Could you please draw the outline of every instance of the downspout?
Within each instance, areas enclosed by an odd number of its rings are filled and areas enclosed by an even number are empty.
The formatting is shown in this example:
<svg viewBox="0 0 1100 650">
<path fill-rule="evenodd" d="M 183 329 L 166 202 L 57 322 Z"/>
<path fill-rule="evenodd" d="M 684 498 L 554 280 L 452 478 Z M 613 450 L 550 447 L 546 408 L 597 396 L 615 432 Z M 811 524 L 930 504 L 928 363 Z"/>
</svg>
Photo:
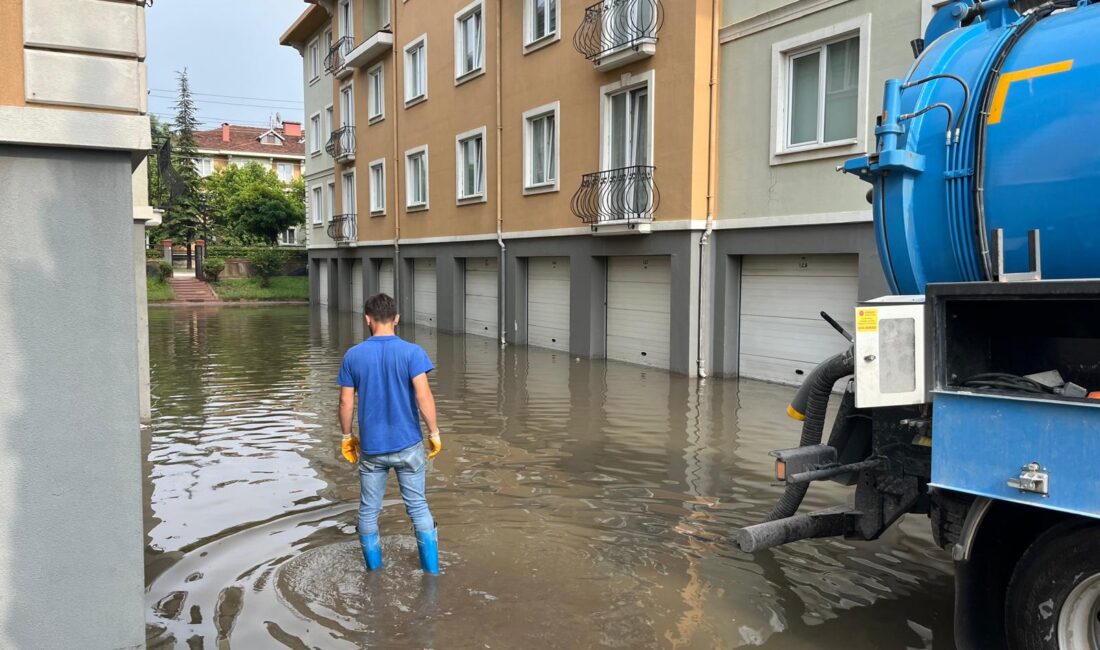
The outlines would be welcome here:
<svg viewBox="0 0 1100 650">
<path fill-rule="evenodd" d="M 705 355 L 706 343 L 704 337 L 707 332 L 706 323 L 707 314 L 706 305 L 707 294 L 706 283 L 708 276 L 708 246 L 714 224 L 714 207 L 716 196 L 717 116 L 718 31 L 720 0 L 712 0 L 710 61 L 709 80 L 707 186 L 706 207 L 707 211 L 705 228 L 700 240 L 699 280 L 697 345 L 698 349 L 697 376 L 701 379 L 707 378 L 707 367 Z"/>
<path fill-rule="evenodd" d="M 501 66 L 502 56 L 502 17 L 504 0 L 500 0 L 497 4 L 495 35 L 496 117 L 495 162 L 496 183 L 495 192 L 497 242 L 500 249 L 499 274 L 501 293 L 499 300 L 499 324 L 500 344 L 503 348 L 506 344 L 506 308 L 507 292 L 506 269 L 507 252 L 503 237 L 502 184 L 502 95 L 502 70 Z"/>
<path fill-rule="evenodd" d="M 398 68 L 399 46 L 395 37 L 392 49 L 393 61 L 391 76 L 392 85 L 393 111 L 392 130 L 394 162 L 392 172 L 394 186 L 393 199 L 393 210 L 395 222 L 394 247 L 394 292 L 400 295 L 400 252 L 401 212 L 399 208 L 401 195 L 400 190 L 400 176 L 401 162 L 398 136 L 399 132 L 398 124 L 400 112 L 397 108 L 399 86 L 398 85 Z M 397 10 L 398 0 L 391 0 L 390 27 L 392 33 L 397 34 Z"/>
</svg>

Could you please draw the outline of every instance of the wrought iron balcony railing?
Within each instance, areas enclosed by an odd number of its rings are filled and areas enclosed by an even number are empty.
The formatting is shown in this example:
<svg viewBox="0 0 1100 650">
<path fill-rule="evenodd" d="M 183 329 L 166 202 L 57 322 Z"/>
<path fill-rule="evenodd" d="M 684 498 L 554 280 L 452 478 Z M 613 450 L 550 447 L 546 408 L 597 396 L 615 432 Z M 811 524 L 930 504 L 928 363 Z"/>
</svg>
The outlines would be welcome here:
<svg viewBox="0 0 1100 650">
<path fill-rule="evenodd" d="M 664 20 L 664 9 L 660 0 L 602 0 L 586 9 L 584 18 L 574 37 L 574 45 L 587 59 L 595 61 L 608 54 L 624 49 L 637 48 L 644 43 L 655 43 Z"/>
<path fill-rule="evenodd" d="M 331 47 L 324 61 L 325 69 L 329 74 L 336 74 L 346 67 L 347 56 L 354 50 L 354 41 L 352 37 L 346 36 L 336 40 Z"/>
<path fill-rule="evenodd" d="M 327 235 L 336 243 L 346 243 L 355 242 L 357 238 L 357 229 L 356 214 L 342 214 L 334 217 L 327 226 Z"/>
<path fill-rule="evenodd" d="M 655 166 L 634 166 L 586 174 L 582 178 L 581 185 L 572 198 L 572 209 L 575 215 L 585 223 L 593 225 L 614 222 L 650 222 L 660 203 L 660 194 L 654 180 Z"/>
<path fill-rule="evenodd" d="M 326 152 L 336 160 L 341 162 L 349 160 L 354 160 L 356 149 L 356 138 L 355 127 L 350 125 L 346 125 L 334 131 L 333 131 L 326 145 Z"/>
</svg>

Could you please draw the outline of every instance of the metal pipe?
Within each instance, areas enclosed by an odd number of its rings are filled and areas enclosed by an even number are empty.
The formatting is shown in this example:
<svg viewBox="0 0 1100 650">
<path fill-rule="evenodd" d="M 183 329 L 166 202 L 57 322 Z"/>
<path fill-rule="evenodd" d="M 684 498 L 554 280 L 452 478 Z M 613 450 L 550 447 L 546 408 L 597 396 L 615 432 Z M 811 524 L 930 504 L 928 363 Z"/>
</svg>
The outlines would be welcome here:
<svg viewBox="0 0 1100 650">
<path fill-rule="evenodd" d="M 500 292 L 499 300 L 498 329 L 501 347 L 506 346 L 506 309 L 507 291 L 506 268 L 507 252 L 503 237 L 502 184 L 502 133 L 503 129 L 502 116 L 502 54 L 502 26 L 503 0 L 497 2 L 495 58 L 496 75 L 496 107 L 495 168 L 496 181 L 495 196 L 496 210 L 496 228 L 497 240 L 500 250 L 499 273 Z"/>
<path fill-rule="evenodd" d="M 855 463 L 796 473 L 789 476 L 787 480 L 788 483 L 808 483 L 814 481 L 829 479 L 842 474 L 861 471 L 875 468 L 883 464 L 884 458 L 872 458 L 867 460 Z"/>
<path fill-rule="evenodd" d="M 392 110 L 392 129 L 394 162 L 392 173 L 394 181 L 393 204 L 393 211 L 395 222 L 394 245 L 394 292 L 399 294 L 400 241 L 401 229 L 401 213 L 398 207 L 401 195 L 400 190 L 400 172 L 401 166 L 399 139 L 398 141 L 399 129 L 398 123 L 401 110 Z M 392 93 L 392 100 L 396 108 L 398 93 L 397 64 L 399 53 L 399 46 L 396 38 L 392 47 L 392 65 L 391 69 Z M 390 14 L 391 29 L 393 33 L 397 34 L 397 16 L 398 0 L 392 0 Z"/>
<path fill-rule="evenodd" d="M 714 206 L 716 186 L 717 126 L 717 106 L 718 32 L 720 0 L 712 0 L 709 84 L 707 174 L 706 225 L 699 244 L 700 252 L 699 259 L 697 345 L 697 375 L 701 380 L 707 377 L 706 349 L 705 336 L 708 332 L 706 325 L 707 312 L 706 307 L 707 294 L 706 287 L 706 280 L 708 276 L 708 246 L 714 223 Z"/>
</svg>

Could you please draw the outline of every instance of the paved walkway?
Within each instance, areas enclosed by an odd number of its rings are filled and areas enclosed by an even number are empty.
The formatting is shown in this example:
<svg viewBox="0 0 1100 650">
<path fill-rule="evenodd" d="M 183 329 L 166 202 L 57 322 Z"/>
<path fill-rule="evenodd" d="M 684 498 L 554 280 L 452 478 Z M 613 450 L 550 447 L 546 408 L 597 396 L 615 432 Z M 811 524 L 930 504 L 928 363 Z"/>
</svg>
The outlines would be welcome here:
<svg viewBox="0 0 1100 650">
<path fill-rule="evenodd" d="M 206 283 L 198 280 L 194 276 L 188 277 L 173 277 L 170 282 L 177 302 L 194 302 L 198 303 L 215 302 L 219 300 L 217 296 L 210 286 Z"/>
</svg>

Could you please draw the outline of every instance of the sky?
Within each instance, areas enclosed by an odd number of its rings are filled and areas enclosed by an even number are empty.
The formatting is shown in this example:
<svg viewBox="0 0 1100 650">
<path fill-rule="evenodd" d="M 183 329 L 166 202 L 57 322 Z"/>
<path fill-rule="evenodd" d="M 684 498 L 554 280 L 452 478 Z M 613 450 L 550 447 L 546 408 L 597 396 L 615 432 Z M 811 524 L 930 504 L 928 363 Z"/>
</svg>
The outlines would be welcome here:
<svg viewBox="0 0 1100 650">
<path fill-rule="evenodd" d="M 191 88 L 203 128 L 213 128 L 226 121 L 251 126 L 266 126 L 277 112 L 284 120 L 301 122 L 303 118 L 302 58 L 294 48 L 281 46 L 278 42 L 280 36 L 308 6 L 303 0 L 156 0 L 146 12 L 148 81 L 150 90 L 149 110 L 163 121 L 172 121 L 178 88 L 177 71 L 188 69 Z"/>
</svg>

